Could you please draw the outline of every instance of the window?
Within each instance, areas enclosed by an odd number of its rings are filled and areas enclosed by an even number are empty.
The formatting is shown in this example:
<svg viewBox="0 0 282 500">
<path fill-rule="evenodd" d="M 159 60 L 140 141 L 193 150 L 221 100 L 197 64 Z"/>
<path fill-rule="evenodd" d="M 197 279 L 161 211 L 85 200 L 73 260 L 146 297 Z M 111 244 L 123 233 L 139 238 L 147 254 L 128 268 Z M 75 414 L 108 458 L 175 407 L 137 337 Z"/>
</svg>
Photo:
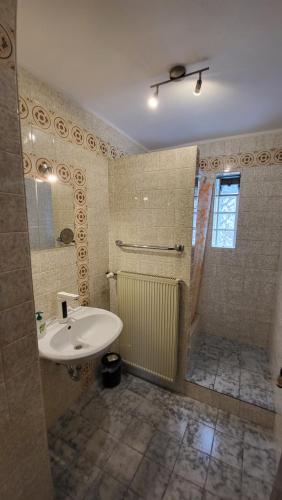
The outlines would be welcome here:
<svg viewBox="0 0 282 500">
<path fill-rule="evenodd" d="M 236 173 L 237 174 L 224 174 L 216 178 L 213 214 L 212 245 L 212 247 L 227 248 L 235 248 L 236 242 L 236 238 L 237 220 L 239 203 L 240 181 L 240 174 Z"/>
<path fill-rule="evenodd" d="M 192 245 L 195 246 L 196 238 L 196 231 L 197 213 L 198 203 L 199 187 L 198 178 L 197 176 L 195 180 L 194 197 L 194 206 L 193 213 L 192 232 Z"/>
</svg>

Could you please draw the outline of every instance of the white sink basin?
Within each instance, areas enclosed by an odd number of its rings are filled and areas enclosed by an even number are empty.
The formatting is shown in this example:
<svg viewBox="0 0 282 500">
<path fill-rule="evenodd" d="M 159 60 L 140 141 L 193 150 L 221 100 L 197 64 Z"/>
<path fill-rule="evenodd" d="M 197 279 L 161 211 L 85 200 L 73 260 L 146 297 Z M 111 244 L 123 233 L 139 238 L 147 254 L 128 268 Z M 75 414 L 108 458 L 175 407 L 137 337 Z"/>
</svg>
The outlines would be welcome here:
<svg viewBox="0 0 282 500">
<path fill-rule="evenodd" d="M 123 328 L 123 324 L 120 318 L 109 311 L 101 309 L 89 307 L 80 307 L 76 310 L 71 312 L 66 323 L 62 324 L 56 320 L 47 326 L 47 331 L 44 337 L 38 340 L 39 353 L 40 357 L 52 360 L 59 363 L 74 365 L 80 364 L 102 353 L 118 338 Z"/>
</svg>

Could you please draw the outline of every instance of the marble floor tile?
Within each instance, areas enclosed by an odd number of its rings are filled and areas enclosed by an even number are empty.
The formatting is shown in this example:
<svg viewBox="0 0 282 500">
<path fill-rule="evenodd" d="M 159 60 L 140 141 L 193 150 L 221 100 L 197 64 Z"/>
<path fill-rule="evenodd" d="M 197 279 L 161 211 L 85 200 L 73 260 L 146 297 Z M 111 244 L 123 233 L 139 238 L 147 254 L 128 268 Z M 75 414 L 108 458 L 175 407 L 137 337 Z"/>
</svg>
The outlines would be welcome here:
<svg viewBox="0 0 282 500">
<path fill-rule="evenodd" d="M 194 367 L 196 366 L 201 369 L 210 373 L 212 373 L 216 374 L 218 369 L 218 365 L 219 363 L 217 359 L 211 358 L 208 357 L 203 355 L 203 356 L 198 355 L 197 358 L 193 358 L 193 361 Z"/>
<path fill-rule="evenodd" d="M 214 437 L 211 455 L 215 458 L 227 464 L 237 468 L 241 469 L 243 460 L 243 440 L 236 437 L 231 436 L 218 431 L 216 431 Z"/>
<path fill-rule="evenodd" d="M 173 474 L 171 478 L 165 494 L 163 498 L 166 500 L 202 500 L 203 491 L 201 488 L 180 476 Z"/>
<path fill-rule="evenodd" d="M 170 473 L 167 469 L 151 461 L 144 457 L 140 465 L 130 486 L 130 489 L 137 494 L 143 499 L 150 500 L 160 500 L 163 496 L 166 489 L 169 481 Z"/>
<path fill-rule="evenodd" d="M 220 352 L 220 356 L 219 363 L 224 363 L 222 364 L 229 363 L 230 366 L 235 367 L 240 367 L 240 353 L 236 351 L 228 349 L 222 349 Z"/>
<path fill-rule="evenodd" d="M 74 412 L 69 409 L 63 414 L 63 415 L 59 417 L 55 423 L 50 427 L 48 431 L 49 435 L 62 438 L 62 432 L 63 434 L 65 428 L 67 429 L 69 425 L 71 425 L 73 417 L 75 416 Z"/>
<path fill-rule="evenodd" d="M 185 396 L 178 394 L 173 394 L 171 403 L 171 407 L 175 408 L 181 411 L 181 410 L 185 410 L 188 416 L 189 417 L 193 418 L 193 413 L 197 402 L 193 399 L 187 396 Z"/>
<path fill-rule="evenodd" d="M 242 480 L 242 499 L 247 500 L 269 500 L 271 495 L 272 489 L 272 485 L 260 479 L 252 477 L 245 473 L 244 472 Z"/>
<path fill-rule="evenodd" d="M 259 479 L 263 478 L 266 482 L 273 483 L 277 470 L 279 457 L 280 454 L 278 450 L 268 449 L 262 449 L 246 444 L 245 443 L 243 454 L 243 471 L 249 475 L 255 477 Z"/>
<path fill-rule="evenodd" d="M 237 438 L 241 440 L 243 439 L 246 427 L 245 426 L 245 421 L 236 416 L 232 414 L 219 409 L 218 414 L 216 425 L 216 430 Z"/>
<path fill-rule="evenodd" d="M 206 454 L 192 448 L 183 443 L 180 450 L 174 469 L 174 473 L 201 486 L 204 486 L 207 476 L 209 460 L 209 456 Z"/>
<path fill-rule="evenodd" d="M 218 410 L 215 408 L 205 403 L 199 402 L 200 401 L 195 401 L 193 407 L 191 416 L 196 420 L 197 420 L 211 427 L 215 427 L 216 423 Z"/>
<path fill-rule="evenodd" d="M 55 455 L 49 450 L 49 456 L 51 473 L 55 491 L 62 491 L 60 490 L 61 482 L 61 478 L 65 472 L 66 470 L 70 465 L 65 463 L 61 458 Z"/>
<path fill-rule="evenodd" d="M 205 490 L 204 491 L 204 492 L 202 500 L 226 500 L 226 497 L 221 496 L 210 492 Z"/>
<path fill-rule="evenodd" d="M 104 470 L 120 482 L 129 485 L 133 478 L 140 463 L 142 459 L 142 455 L 128 446 L 122 443 L 119 443 L 111 455 L 105 466 Z"/>
<path fill-rule="evenodd" d="M 148 400 L 145 400 L 135 409 L 134 414 L 136 417 L 142 419 L 150 424 L 154 425 L 158 425 L 162 417 L 163 413 L 163 409 L 158 406 L 160 405 L 158 405 L 152 401 Z"/>
<path fill-rule="evenodd" d="M 241 500 L 241 471 L 238 469 L 211 458 L 208 471 L 207 481 L 205 486 L 206 490 L 216 495 L 220 498 L 227 500 Z"/>
<path fill-rule="evenodd" d="M 142 499 L 139 495 L 134 492 L 129 488 L 126 492 L 123 498 L 123 500 L 142 500 Z"/>
<path fill-rule="evenodd" d="M 142 381 L 135 384 L 136 377 L 128 376 L 125 384 L 112 392 L 90 387 L 91 395 L 72 411 L 68 410 L 51 428 L 48 434 L 51 468 L 57 500 L 156 500 L 160 499 L 185 500 L 267 500 L 276 471 L 281 451 L 271 431 L 223 411 L 179 394 L 175 394 Z M 119 398 L 119 409 L 114 408 Z M 136 393 L 132 387 L 138 388 Z"/>
<path fill-rule="evenodd" d="M 254 353 L 249 354 L 243 353 L 241 353 L 241 365 L 242 369 L 245 369 L 251 372 L 256 372 L 259 374 L 263 373 L 268 374 L 269 370 L 268 362 L 267 361 L 263 361 Z"/>
<path fill-rule="evenodd" d="M 172 437 L 176 439 L 182 439 L 184 435 L 187 425 L 188 418 L 188 414 L 186 410 L 177 410 L 170 408 L 171 409 L 166 409 L 163 413 L 162 417 L 159 422 L 158 426 L 158 430 L 168 434 Z"/>
<path fill-rule="evenodd" d="M 237 341 L 213 336 L 200 334 L 197 338 L 189 357 L 186 375 L 187 380 L 207 388 L 233 397 L 270 410 L 275 411 L 274 397 L 273 392 L 273 385 L 270 374 L 270 363 L 267 351 L 260 347 L 244 345 Z"/>
<path fill-rule="evenodd" d="M 151 389 L 148 392 L 146 398 L 147 399 L 153 402 L 158 405 L 162 408 L 170 407 L 173 403 L 173 393 L 157 386 L 152 385 Z"/>
<path fill-rule="evenodd" d="M 279 446 L 271 430 L 263 428 L 264 427 L 255 426 L 250 423 L 246 423 L 245 426 L 244 440 L 244 444 L 250 445 L 260 449 L 267 450 L 272 450 L 279 449 Z"/>
<path fill-rule="evenodd" d="M 88 441 L 81 457 L 85 457 L 85 462 L 96 465 L 97 466 L 103 468 L 113 451 L 117 447 L 118 441 L 110 434 L 99 428 L 92 436 Z"/>
<path fill-rule="evenodd" d="M 68 497 L 68 495 L 71 499 L 80 500 L 84 500 L 87 493 L 90 487 L 94 488 L 94 486 L 100 479 L 102 472 L 98 467 L 93 466 L 92 469 L 91 474 L 84 474 L 80 469 L 70 468 L 66 468 L 62 476 L 60 477 L 59 484 L 56 484 L 56 491 L 58 491 L 63 498 Z"/>
<path fill-rule="evenodd" d="M 72 414 L 71 418 L 67 418 L 62 425 L 60 424 L 56 431 L 60 438 L 64 440 L 67 444 L 71 446 L 76 450 L 82 449 L 95 430 L 89 423 L 89 422 L 80 416 L 75 414 Z"/>
<path fill-rule="evenodd" d="M 88 490 L 83 500 L 123 500 L 126 493 L 127 487 L 116 479 L 112 477 L 107 473 L 104 473 L 99 481 L 95 482 Z"/>
<path fill-rule="evenodd" d="M 61 462 L 68 465 L 72 463 L 74 460 L 76 456 L 76 452 L 74 448 L 70 446 L 57 436 L 52 436 L 50 435 L 48 439 L 50 453 L 52 453 L 52 457 L 56 458 Z"/>
<path fill-rule="evenodd" d="M 118 399 L 115 404 L 115 408 L 118 409 L 123 412 L 129 413 L 133 413 L 136 408 L 145 400 L 144 398 L 133 391 L 129 390 L 130 389 L 126 389 L 119 395 Z"/>
<path fill-rule="evenodd" d="M 125 431 L 122 437 L 121 441 L 137 451 L 144 454 L 155 432 L 155 428 L 151 425 L 146 422 L 135 417 L 133 417 L 129 425 Z"/>
<path fill-rule="evenodd" d="M 121 396 L 122 392 L 120 394 L 116 393 L 112 394 L 108 392 L 101 391 L 95 395 L 82 407 L 81 411 L 87 407 L 92 407 L 96 409 L 103 409 L 107 410 L 111 408 L 118 401 Z"/>
<path fill-rule="evenodd" d="M 128 387 L 130 390 L 136 393 L 141 396 L 146 397 L 147 397 L 148 393 L 154 386 L 150 383 L 140 378 L 136 377 L 131 377 Z"/>
<path fill-rule="evenodd" d="M 214 386 L 216 375 L 215 373 L 210 373 L 203 370 L 199 368 L 195 368 L 190 372 L 189 376 L 189 380 L 202 386 L 213 390 Z"/>
<path fill-rule="evenodd" d="M 127 428 L 132 420 L 132 416 L 128 414 L 122 412 L 118 410 L 112 410 L 105 414 L 103 419 L 100 423 L 101 428 L 106 432 L 108 432 L 118 439 L 121 438 Z"/>
<path fill-rule="evenodd" d="M 91 399 L 82 409 L 80 415 L 89 422 L 93 426 L 97 429 L 100 425 L 101 421 L 103 420 L 105 415 L 110 411 L 108 407 L 96 405 L 95 403 L 96 403 L 94 399 Z"/>
<path fill-rule="evenodd" d="M 189 446 L 205 453 L 210 454 L 211 452 L 214 436 L 214 428 L 208 426 L 198 421 L 189 418 L 183 441 L 184 443 Z"/>
<path fill-rule="evenodd" d="M 78 400 L 73 403 L 70 407 L 70 409 L 73 413 L 80 414 L 84 407 L 93 399 L 94 395 L 95 394 L 91 391 L 88 391 L 88 390 L 84 392 L 83 393 Z"/>
<path fill-rule="evenodd" d="M 240 387 L 239 382 L 231 379 L 225 379 L 220 376 L 216 376 L 214 387 L 214 390 L 221 393 L 229 395 L 233 397 L 238 398 L 239 396 L 239 389 Z"/>
<path fill-rule="evenodd" d="M 218 371 L 216 375 L 218 378 L 222 378 L 226 380 L 230 380 L 230 379 L 239 384 L 240 382 L 240 368 L 231 366 L 227 362 L 226 364 L 220 363 L 219 366 Z"/>
<path fill-rule="evenodd" d="M 215 346 L 209 346 L 203 343 L 198 352 L 200 357 L 204 357 L 206 356 L 208 358 L 218 360 L 218 357 L 219 359 L 221 353 L 221 349 L 219 347 Z"/>
<path fill-rule="evenodd" d="M 269 404 L 267 391 L 263 388 L 260 386 L 251 385 L 247 386 L 241 384 L 240 389 L 239 398 L 242 400 L 263 408 L 269 408 Z"/>
<path fill-rule="evenodd" d="M 166 468 L 167 470 L 172 471 L 176 461 L 179 452 L 181 441 L 177 440 L 162 432 L 156 431 L 153 437 L 150 442 L 145 455 L 148 459 Z"/>
</svg>

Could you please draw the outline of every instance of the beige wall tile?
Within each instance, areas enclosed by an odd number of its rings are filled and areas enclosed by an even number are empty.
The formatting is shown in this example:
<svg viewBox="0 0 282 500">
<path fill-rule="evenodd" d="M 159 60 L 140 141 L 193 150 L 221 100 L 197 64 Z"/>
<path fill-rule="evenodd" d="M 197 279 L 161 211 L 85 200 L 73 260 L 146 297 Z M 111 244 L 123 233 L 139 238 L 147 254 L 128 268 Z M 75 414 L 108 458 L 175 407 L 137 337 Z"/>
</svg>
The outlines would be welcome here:
<svg viewBox="0 0 282 500">
<path fill-rule="evenodd" d="M 34 307 L 33 303 L 30 296 L 30 299 L 25 302 L 6 310 L 0 311 L 0 346 L 5 346 L 29 334 L 35 330 Z"/>
<path fill-rule="evenodd" d="M 242 174 L 240 195 L 237 240 L 236 248 L 232 250 L 211 248 L 211 232 L 212 216 L 210 219 L 203 277 L 199 307 L 201 329 L 207 333 L 237 338 L 244 342 L 267 347 L 269 343 L 270 325 L 272 320 L 278 264 L 279 242 L 281 238 L 281 219 L 279 215 L 282 210 L 282 194 L 276 196 L 276 209 L 272 212 L 270 207 L 274 190 L 273 185 L 278 184 L 272 176 L 274 171 L 269 167 L 250 168 L 245 167 Z"/>
<path fill-rule="evenodd" d="M 10 37 L 12 53 L 5 59 L 0 59 L 0 207 L 1 257 L 0 280 L 0 440 L 1 444 L 0 463 L 0 498 L 13 500 L 30 498 L 31 489 L 23 483 L 24 460 L 33 459 L 33 476 L 37 478 L 38 492 L 42 483 L 46 492 L 46 500 L 53 498 L 46 437 L 45 424 L 42 408 L 42 396 L 38 364 L 33 363 L 21 372 L 20 378 L 12 376 L 17 367 L 26 366 L 32 358 L 31 349 L 10 349 L 11 342 L 34 331 L 33 305 L 29 253 L 27 246 L 27 231 L 20 140 L 15 63 L 16 1 L 10 0 L 2 0 L 0 6 L 0 22 Z M 24 436 L 28 427 L 34 429 L 40 427 L 37 442 L 25 441 Z M 40 454 L 35 461 L 36 445 L 40 447 Z M 33 348 L 33 353 L 37 352 L 36 343 Z M 6 41 L 9 47 L 9 37 Z"/>
<path fill-rule="evenodd" d="M 0 105 L 0 149 L 12 153 L 16 154 L 20 154 L 19 124 L 17 115 L 12 112 L 7 112 L 3 106 L 4 105 Z M 9 130 L 9 133 L 6 132 Z"/>
<path fill-rule="evenodd" d="M 0 149 L 0 192 L 4 193 L 8 193 L 17 194 L 23 195 L 24 191 L 22 172 L 22 161 L 20 155 L 16 155 Z M 9 169 L 5 168 L 9 164 Z"/>
<path fill-rule="evenodd" d="M 183 313 L 189 310 L 189 295 L 191 240 L 191 224 L 193 200 L 193 192 L 197 153 L 197 148 L 183 148 L 179 150 L 172 150 L 130 157 L 110 163 L 109 191 L 113 194 L 110 205 L 110 226 L 109 237 L 110 259 L 110 270 L 116 271 L 120 270 L 180 278 L 185 282 L 182 290 L 183 300 Z M 117 248 L 114 241 L 121 238 L 124 242 L 146 244 L 164 244 L 184 243 L 186 252 L 181 256 L 159 252 L 133 252 L 129 250 Z M 179 377 L 177 383 L 178 391 L 182 385 L 182 376 L 184 379 L 184 366 L 186 362 L 186 355 L 187 333 L 189 329 L 189 314 L 181 314 L 180 338 L 179 347 Z M 116 300 L 115 287 L 111 283 L 111 308 L 116 310 Z M 179 193 L 186 200 L 184 209 L 178 204 L 176 209 L 176 200 Z"/>
<path fill-rule="evenodd" d="M 30 273 L 30 269 L 22 269 L 15 271 L 11 271 L 0 274 L 0 301 L 2 309 L 7 309 L 19 305 L 24 302 L 29 300 L 32 295 L 32 286 Z"/>
<path fill-rule="evenodd" d="M 29 247 L 28 235 L 25 233 L 2 233 L 0 241 L 0 253 L 1 257 L 0 264 L 0 272 L 3 272 L 17 269 L 26 268 L 30 264 Z"/>
<path fill-rule="evenodd" d="M 5 379 L 6 381 L 12 377 L 15 377 L 23 372 L 33 363 L 38 360 L 38 355 L 37 338 L 35 332 L 31 334 L 5 346 L 2 351 L 3 364 Z"/>
<path fill-rule="evenodd" d="M 7 232 L 19 232 L 27 230 L 26 215 L 25 200 L 23 196 L 18 196 L 10 194 L 0 194 L 0 233 Z"/>
</svg>

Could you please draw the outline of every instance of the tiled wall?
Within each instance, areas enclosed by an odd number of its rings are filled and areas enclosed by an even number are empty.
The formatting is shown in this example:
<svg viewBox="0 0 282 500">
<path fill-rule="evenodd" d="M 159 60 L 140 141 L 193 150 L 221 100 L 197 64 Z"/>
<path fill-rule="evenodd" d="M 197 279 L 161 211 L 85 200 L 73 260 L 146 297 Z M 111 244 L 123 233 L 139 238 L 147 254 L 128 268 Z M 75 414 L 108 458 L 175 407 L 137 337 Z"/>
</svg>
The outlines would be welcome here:
<svg viewBox="0 0 282 500">
<path fill-rule="evenodd" d="M 1 256 L 0 267 L 0 498 L 4 500 L 37 500 L 39 495 L 42 500 L 49 500 L 53 498 L 47 446 L 46 432 L 34 318 L 34 311 L 24 189 L 21 152 L 19 121 L 17 114 L 17 91 L 15 61 L 15 32 L 16 2 L 3 0 L 0 4 L 0 234 L 0 252 Z"/>
<path fill-rule="evenodd" d="M 281 231 L 282 191 L 282 169 L 280 165 L 279 144 L 282 145 L 282 134 L 267 135 L 243 138 L 231 141 L 220 141 L 206 145 L 200 145 L 201 162 L 203 166 L 208 159 L 209 165 L 216 164 L 215 158 L 222 158 L 222 164 L 224 155 L 230 155 L 238 162 L 229 169 L 235 171 L 241 171 L 241 184 L 236 248 L 234 250 L 211 248 L 211 228 L 212 220 L 210 220 L 207 246 L 199 307 L 200 319 L 200 328 L 207 333 L 227 337 L 235 337 L 243 342 L 264 346 L 268 346 L 273 317 Z M 266 154 L 254 154 L 250 147 L 261 149 Z M 268 159 L 268 154 L 272 156 L 265 167 L 260 163 L 261 159 Z M 277 160 L 273 159 L 273 153 L 269 153 L 274 147 Z M 219 164 L 214 171 L 219 172 L 223 170 Z M 242 161 L 248 163 L 242 167 Z"/>
<path fill-rule="evenodd" d="M 21 125 L 23 148 L 25 155 L 25 170 L 30 176 L 41 158 L 45 158 L 58 172 L 60 179 L 68 178 L 69 172 L 80 171 L 80 176 L 71 182 L 78 195 L 76 208 L 86 220 L 83 224 L 83 233 L 79 222 L 76 239 L 83 247 L 82 257 L 73 247 L 34 251 L 31 255 L 35 303 L 36 309 L 44 311 L 46 319 L 56 316 L 56 293 L 61 290 L 72 292 L 82 291 L 82 298 L 89 299 L 89 305 L 109 309 L 109 287 L 105 274 L 108 269 L 108 228 L 109 206 L 108 179 L 108 158 L 125 152 L 140 151 L 139 147 L 83 110 L 65 97 L 36 79 L 25 71 L 20 69 L 19 80 L 19 92 L 21 96 Z M 47 419 L 48 425 L 63 412 L 82 389 L 80 384 L 73 383 L 69 378 L 64 368 L 48 362 L 41 362 Z M 82 279 L 77 280 L 77 272 L 82 267 Z M 63 125 L 70 130 L 67 134 L 63 133 Z M 71 136 L 71 131 L 75 126 L 77 134 Z M 62 127 L 56 128 L 58 116 Z M 112 132 L 112 146 L 104 141 L 109 141 Z M 38 114 L 38 106 L 44 110 Z M 80 133 L 84 141 L 80 145 Z M 86 182 L 80 177 L 85 174 Z M 93 125 L 99 128 L 93 131 Z M 90 134 L 92 141 L 88 144 Z"/>
<path fill-rule="evenodd" d="M 276 381 L 282 367 L 282 243 L 280 246 L 280 252 L 276 296 L 274 304 L 274 315 L 273 322 L 270 339 L 271 349 L 271 366 L 272 370 L 273 380 Z M 280 416 L 280 421 L 278 418 L 276 423 L 278 430 L 277 434 L 280 436 L 280 440 L 282 441 L 281 429 L 282 421 L 282 389 L 275 386 L 275 395 L 276 409 Z"/>
<path fill-rule="evenodd" d="M 83 209 L 87 220 L 84 227 L 87 234 L 88 260 L 87 273 L 89 280 L 90 305 L 106 308 L 109 304 L 109 294 L 105 274 L 108 264 L 108 158 L 125 152 L 140 151 L 139 147 L 110 127 L 106 127 L 101 120 L 97 119 L 61 94 L 38 80 L 21 68 L 19 74 L 19 92 L 21 96 L 21 125 L 23 148 L 27 160 L 26 170 L 29 174 L 29 164 L 37 164 L 38 159 L 43 158 L 58 169 L 63 165 L 70 169 L 81 169 L 86 175 L 85 193 L 86 199 Z M 75 252 L 73 248 L 60 249 L 32 252 L 32 263 L 36 308 L 43 310 L 47 318 L 56 315 L 56 292 L 64 287 L 68 291 L 77 291 Z M 111 137 L 113 146 L 105 141 Z M 76 136 L 71 135 L 73 128 L 76 128 Z M 93 140 L 89 145 L 89 135 Z M 81 144 L 79 132 L 83 140 Z M 93 126 L 98 127 L 94 132 Z"/>
<path fill-rule="evenodd" d="M 120 270 L 174 277 L 183 279 L 181 312 L 179 374 L 183 370 L 189 324 L 189 300 L 191 245 L 191 236 L 193 201 L 193 190 L 197 157 L 197 147 L 186 148 L 133 156 L 111 162 L 109 168 L 110 218 L 109 246 L 110 250 L 110 271 Z M 115 245 L 117 238 L 127 242 L 146 244 L 172 245 L 176 243 L 182 243 L 186 246 L 183 255 L 169 254 L 162 252 L 136 252 L 122 250 Z M 116 310 L 115 282 L 111 279 L 111 309 Z M 184 379 L 184 373 L 179 378 Z"/>
</svg>

